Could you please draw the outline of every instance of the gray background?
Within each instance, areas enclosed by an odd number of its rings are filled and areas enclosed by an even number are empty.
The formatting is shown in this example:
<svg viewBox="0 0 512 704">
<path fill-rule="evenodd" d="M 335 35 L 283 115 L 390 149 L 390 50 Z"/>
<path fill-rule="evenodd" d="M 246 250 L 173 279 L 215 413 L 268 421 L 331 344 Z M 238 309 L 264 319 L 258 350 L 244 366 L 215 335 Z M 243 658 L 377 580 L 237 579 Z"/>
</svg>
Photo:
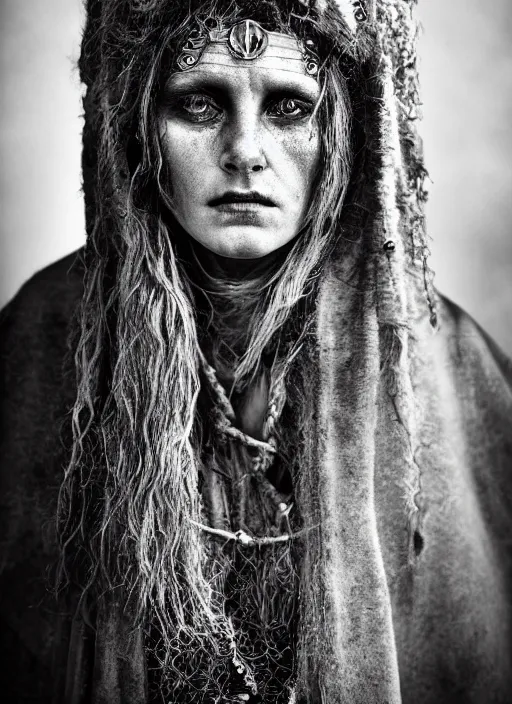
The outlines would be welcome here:
<svg viewBox="0 0 512 704">
<path fill-rule="evenodd" d="M 433 182 L 428 210 L 429 231 L 433 239 L 433 264 L 439 289 L 466 309 L 512 354 L 512 239 L 509 234 L 512 214 L 512 2 L 505 0 L 484 3 L 479 0 L 420 0 L 419 14 L 425 30 L 421 43 L 424 119 L 423 130 L 427 162 Z M 0 307 L 34 271 L 82 245 L 84 229 L 80 185 L 81 90 L 74 65 L 78 56 L 82 15 L 80 0 L 0 0 L 0 209 Z"/>
</svg>

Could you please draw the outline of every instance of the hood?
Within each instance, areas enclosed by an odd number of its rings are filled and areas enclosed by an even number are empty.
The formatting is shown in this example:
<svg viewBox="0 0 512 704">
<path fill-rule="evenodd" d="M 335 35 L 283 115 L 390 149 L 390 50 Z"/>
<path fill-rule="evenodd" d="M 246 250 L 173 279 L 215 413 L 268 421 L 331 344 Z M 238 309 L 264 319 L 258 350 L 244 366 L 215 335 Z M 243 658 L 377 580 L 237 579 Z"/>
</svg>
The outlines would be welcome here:
<svg viewBox="0 0 512 704">
<path fill-rule="evenodd" d="M 332 204 L 336 236 L 319 272 L 314 334 L 319 375 L 312 374 L 307 394 L 317 398 L 317 407 L 309 421 L 311 438 L 305 442 L 302 471 L 296 487 L 298 505 L 309 507 L 301 579 L 302 609 L 301 639 L 295 694 L 297 701 L 351 702 L 401 701 L 386 580 L 373 507 L 373 486 L 378 438 L 383 417 L 394 416 L 404 436 L 398 445 L 403 471 L 403 521 L 409 535 L 403 566 L 414 565 L 422 522 L 420 473 L 415 458 L 417 443 L 417 409 L 410 371 L 415 343 L 437 328 L 437 304 L 428 263 L 428 248 L 423 207 L 426 199 L 422 145 L 416 129 L 420 115 L 416 47 L 418 28 L 413 15 L 415 0 L 299 0 L 278 2 L 239 2 L 248 17 L 275 22 L 274 7 L 300 37 L 304 27 L 315 34 L 322 52 L 341 63 L 351 101 L 355 156 L 349 185 L 342 206 Z M 148 110 L 158 88 L 157 66 L 172 59 L 168 38 L 176 38 L 202 3 L 161 0 L 89 0 L 80 69 L 86 87 L 83 165 L 87 234 L 86 265 L 100 255 L 103 263 L 85 276 L 103 282 L 94 295 L 105 295 L 118 273 L 116 255 L 130 244 L 134 211 L 151 221 L 156 196 L 151 190 L 151 141 L 157 133 Z M 100 361 L 94 347 L 98 335 L 105 336 L 110 314 L 119 315 L 118 302 L 111 297 L 101 317 L 91 294 L 84 299 L 81 352 L 88 350 L 91 363 L 78 372 L 94 376 L 101 385 Z M 340 528 L 344 519 L 360 526 L 348 539 Z M 101 318 L 104 329 L 91 335 L 93 321 Z M 356 619 L 357 599 L 366 606 L 362 617 Z M 364 596 L 353 597 L 361 581 L 365 582 Z M 190 503 L 198 491 L 191 482 Z M 345 431 L 339 438 L 340 418 Z M 185 304 L 176 296 L 176 308 Z M 231 3 L 218 1 L 223 10 Z M 187 532 L 184 512 L 180 521 Z M 358 479 L 350 490 L 350 477 Z"/>
</svg>

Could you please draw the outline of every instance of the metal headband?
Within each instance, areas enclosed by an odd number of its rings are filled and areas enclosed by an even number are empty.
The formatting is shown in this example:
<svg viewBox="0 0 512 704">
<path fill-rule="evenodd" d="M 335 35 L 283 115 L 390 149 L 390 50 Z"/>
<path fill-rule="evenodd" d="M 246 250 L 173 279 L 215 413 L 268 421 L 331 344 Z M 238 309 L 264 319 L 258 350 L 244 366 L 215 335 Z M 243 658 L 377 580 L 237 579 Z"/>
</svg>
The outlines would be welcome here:
<svg viewBox="0 0 512 704">
<path fill-rule="evenodd" d="M 316 50 L 316 44 L 312 39 L 300 40 L 295 37 L 282 33 L 267 31 L 258 23 L 250 19 L 241 20 L 228 27 L 224 26 L 222 20 L 214 17 L 209 17 L 202 19 L 196 17 L 194 26 L 183 45 L 177 59 L 177 66 L 179 70 L 186 71 L 195 67 L 199 62 L 207 46 L 221 51 L 221 45 L 226 45 L 231 55 L 236 59 L 244 61 L 252 61 L 261 57 L 267 59 L 284 59 L 301 62 L 306 73 L 315 78 L 319 70 L 319 60 Z"/>
</svg>

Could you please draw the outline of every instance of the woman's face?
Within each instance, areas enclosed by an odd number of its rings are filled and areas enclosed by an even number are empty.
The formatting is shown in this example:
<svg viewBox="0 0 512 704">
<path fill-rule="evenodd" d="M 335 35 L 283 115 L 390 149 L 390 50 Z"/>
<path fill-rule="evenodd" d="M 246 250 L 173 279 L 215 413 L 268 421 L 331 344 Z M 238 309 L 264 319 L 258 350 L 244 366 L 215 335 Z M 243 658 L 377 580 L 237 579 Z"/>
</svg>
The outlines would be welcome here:
<svg viewBox="0 0 512 704">
<path fill-rule="evenodd" d="M 246 259 L 264 256 L 283 246 L 298 234 L 308 207 L 313 180 L 318 166 L 320 147 L 317 126 L 310 118 L 319 96 L 317 81 L 287 59 L 275 59 L 270 67 L 258 66 L 258 61 L 242 61 L 231 56 L 227 49 L 213 53 L 208 46 L 195 69 L 171 74 L 165 86 L 159 111 L 159 130 L 163 152 L 171 182 L 167 187 L 172 197 L 172 212 L 185 231 L 211 251 L 226 257 Z"/>
</svg>

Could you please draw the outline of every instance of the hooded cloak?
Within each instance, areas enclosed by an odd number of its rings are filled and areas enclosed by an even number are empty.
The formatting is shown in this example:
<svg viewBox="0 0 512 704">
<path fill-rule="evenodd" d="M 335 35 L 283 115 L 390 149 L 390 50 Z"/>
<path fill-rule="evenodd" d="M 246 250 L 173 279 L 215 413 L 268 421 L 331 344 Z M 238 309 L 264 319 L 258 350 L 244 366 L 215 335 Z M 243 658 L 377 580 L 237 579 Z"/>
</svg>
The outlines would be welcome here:
<svg viewBox="0 0 512 704">
<path fill-rule="evenodd" d="M 276 3 L 291 13 L 310 12 L 340 58 L 352 67 L 349 91 L 361 139 L 346 202 L 340 220 L 338 240 L 317 276 L 312 322 L 301 352 L 294 361 L 294 376 L 301 380 L 303 407 L 299 472 L 294 489 L 298 505 L 310 507 L 299 567 L 300 633 L 294 686 L 288 701 L 363 704 L 505 703 L 512 701 L 511 564 L 512 365 L 483 331 L 455 305 L 437 295 L 431 281 L 423 213 L 425 172 L 416 128 L 419 106 L 413 0 L 323 1 Z M 150 701 L 144 637 L 114 597 L 102 600 L 91 622 L 63 612 L 48 591 L 46 577 L 57 555 L 54 519 L 67 451 L 58 430 L 76 395 L 75 380 L 66 370 L 70 322 L 82 298 L 88 264 L 86 257 L 70 257 L 44 270 L 26 284 L 2 314 L 1 358 L 2 362 L 2 584 L 1 612 L 6 701 L 63 702 L 67 704 L 143 704 Z M 131 154 L 127 136 L 133 133 L 133 116 L 115 110 L 132 68 L 144 63 L 144 47 L 160 45 L 167 30 L 183 20 L 185 10 L 170 2 L 89 1 L 80 71 L 87 87 L 83 166 L 89 244 L 99 229 L 122 233 Z M 106 143 L 114 144 L 115 161 L 107 166 L 99 158 Z M 236 692 L 227 701 L 243 701 Z"/>
</svg>

